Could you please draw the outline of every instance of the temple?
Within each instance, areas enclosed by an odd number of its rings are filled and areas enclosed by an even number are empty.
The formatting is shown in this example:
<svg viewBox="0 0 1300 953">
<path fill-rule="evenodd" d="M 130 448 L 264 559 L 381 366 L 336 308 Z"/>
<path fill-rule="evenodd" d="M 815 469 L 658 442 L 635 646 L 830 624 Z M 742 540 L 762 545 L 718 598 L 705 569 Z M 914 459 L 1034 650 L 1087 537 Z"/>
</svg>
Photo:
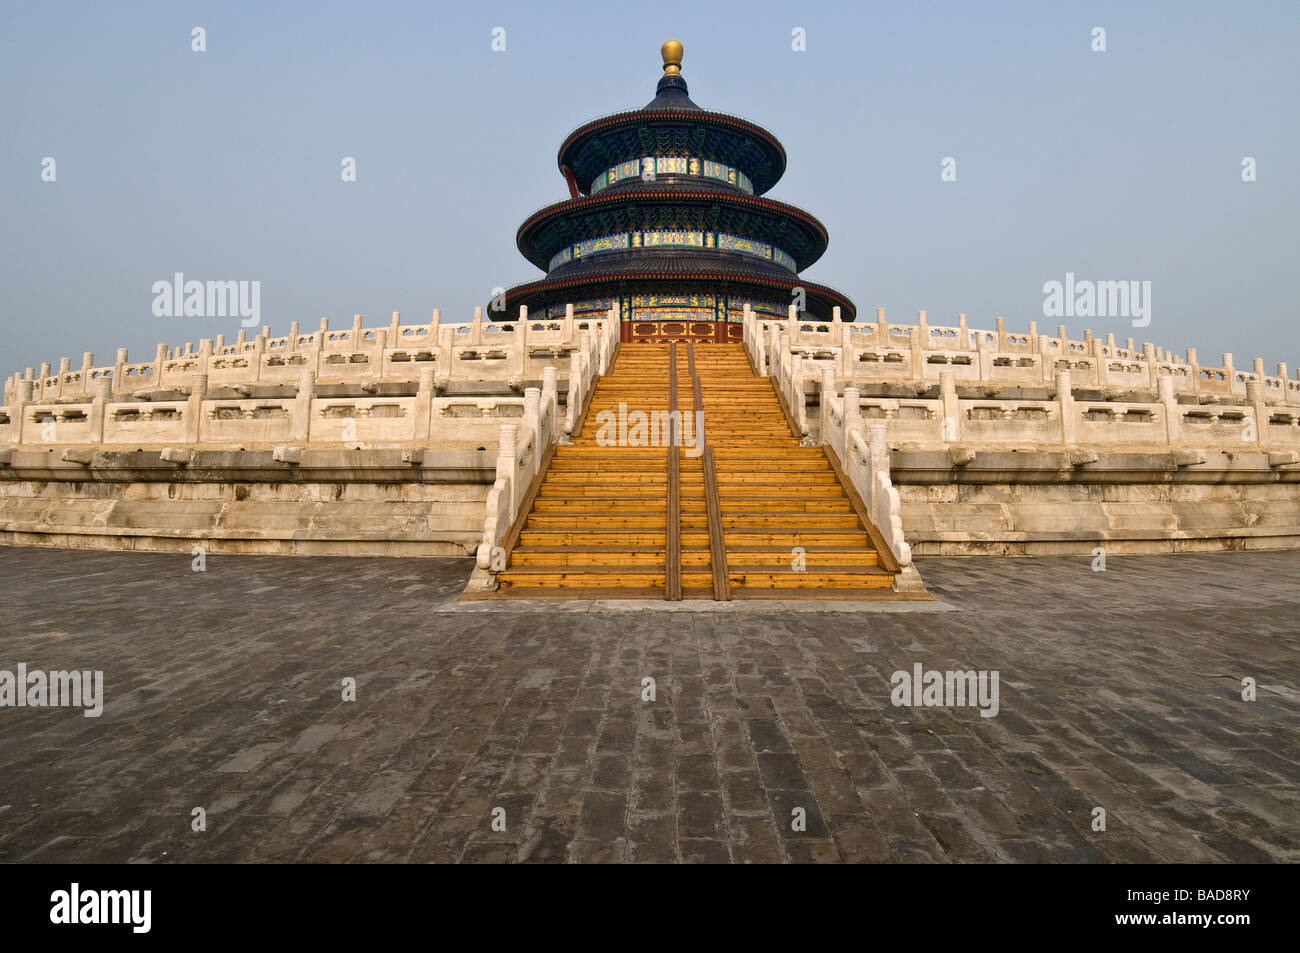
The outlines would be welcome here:
<svg viewBox="0 0 1300 953">
<path fill-rule="evenodd" d="M 568 136 L 559 156 L 572 196 L 525 221 L 518 245 L 548 276 L 507 291 L 511 309 L 475 308 L 472 317 L 340 322 L 224 334 L 102 363 L 91 352 L 20 370 L 5 379 L 0 407 L 0 544 L 219 553 L 475 556 L 466 598 L 830 599 L 923 601 L 914 555 L 1105 555 L 1300 547 L 1300 379 L 1287 365 L 1204 356 L 1083 328 L 1009 328 L 1004 318 L 897 321 L 857 320 L 852 301 L 797 277 L 826 247 L 826 229 L 802 211 L 761 197 L 782 175 L 786 158 L 777 139 L 753 124 L 696 107 L 680 74 L 681 44 L 664 44 L 665 73 L 649 107 L 591 122 Z M 666 439 L 654 420 L 690 423 L 689 440 Z"/>
<path fill-rule="evenodd" d="M 538 319 L 562 316 L 570 302 L 577 317 L 602 316 L 617 305 L 621 341 L 694 340 L 704 342 L 740 341 L 745 305 L 761 318 L 785 320 L 793 303 L 803 319 L 852 321 L 857 313 L 851 300 L 835 289 L 802 280 L 798 274 L 821 258 L 828 244 L 828 232 L 818 219 L 797 207 L 763 197 L 785 173 L 786 153 L 779 140 L 766 129 L 740 118 L 703 109 L 691 100 L 681 69 L 683 45 L 671 40 L 662 46 L 664 70 L 653 99 L 643 108 L 595 119 L 572 132 L 559 148 L 558 163 L 571 197 L 533 213 L 518 229 L 517 244 L 524 257 L 547 273 L 544 278 L 510 288 L 494 317 L 512 320 L 517 313 Z"/>
</svg>

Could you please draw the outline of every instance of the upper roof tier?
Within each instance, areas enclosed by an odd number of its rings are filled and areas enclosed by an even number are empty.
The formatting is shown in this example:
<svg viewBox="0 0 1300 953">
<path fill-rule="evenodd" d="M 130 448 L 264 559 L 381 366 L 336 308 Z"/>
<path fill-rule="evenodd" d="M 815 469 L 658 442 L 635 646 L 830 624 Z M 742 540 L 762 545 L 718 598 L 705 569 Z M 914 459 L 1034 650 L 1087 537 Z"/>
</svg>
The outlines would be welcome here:
<svg viewBox="0 0 1300 953">
<path fill-rule="evenodd" d="M 687 84 L 680 71 L 682 44 L 670 40 L 662 46 L 664 73 L 657 84 L 655 97 L 643 109 L 621 112 L 594 120 L 573 131 L 561 145 L 557 161 L 572 190 L 584 195 L 642 184 L 642 175 L 664 178 L 666 174 L 657 166 L 667 166 L 671 178 L 705 177 L 731 185 L 739 191 L 760 196 L 776 184 L 786 169 L 786 152 L 777 138 L 763 127 L 731 115 L 702 109 L 689 98 Z M 647 161 L 681 159 L 682 172 L 676 172 L 679 163 Z"/>
</svg>

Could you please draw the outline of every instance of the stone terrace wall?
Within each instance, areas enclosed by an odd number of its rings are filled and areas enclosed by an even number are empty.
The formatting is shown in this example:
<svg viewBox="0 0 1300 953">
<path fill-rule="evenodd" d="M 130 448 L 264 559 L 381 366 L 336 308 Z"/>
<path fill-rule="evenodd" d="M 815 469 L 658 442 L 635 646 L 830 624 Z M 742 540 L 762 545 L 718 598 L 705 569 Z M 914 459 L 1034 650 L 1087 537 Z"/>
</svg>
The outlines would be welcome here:
<svg viewBox="0 0 1300 953">
<path fill-rule="evenodd" d="M 617 342 L 617 318 L 576 321 L 570 308 L 564 320 L 489 323 L 477 309 L 473 321 L 461 324 L 402 325 L 396 312 L 390 327 L 366 330 L 357 316 L 350 330 L 331 331 L 326 320 L 316 332 L 271 339 L 267 329 L 250 341 L 241 332 L 232 346 L 218 338 L 170 350 L 160 345 L 155 362 L 131 365 L 124 350 L 113 367 L 96 367 L 90 354 L 74 372 L 65 358 L 58 373 L 13 375 L 6 384 L 6 404 L 0 407 L 0 543 L 188 551 L 195 544 L 214 552 L 422 555 L 470 555 L 480 543 L 492 485 L 500 479 L 498 457 L 503 431 L 515 432 L 534 402 L 550 407 L 556 433 L 568 432 L 597 368 L 606 369 Z"/>
<path fill-rule="evenodd" d="M 252 551 L 471 552 L 485 529 L 488 486 L 501 482 L 501 427 L 522 424 L 530 389 L 553 367 L 555 415 L 569 428 L 595 368 L 605 368 L 617 342 L 617 311 L 600 320 L 575 320 L 571 306 L 563 320 L 487 322 L 478 310 L 470 323 L 403 325 L 397 313 L 387 327 L 331 329 L 326 320 L 315 330 L 272 339 L 268 330 L 158 350 L 151 362 L 131 363 L 123 349 L 113 365 L 96 366 L 92 354 L 10 376 L 0 411 L 0 541 L 175 548 L 194 538 Z M 1008 332 L 1000 317 L 994 329 L 930 325 L 923 311 L 915 325 L 889 324 L 880 310 L 874 325 L 745 319 L 745 345 L 758 372 L 775 378 L 809 440 L 835 439 L 843 467 L 858 474 L 884 521 L 900 520 L 895 545 L 899 552 L 1075 552 L 1103 544 L 1114 551 L 1300 546 L 1300 382 L 1281 364 L 1268 376 L 1260 359 L 1239 370 L 1229 353 L 1215 366 L 1201 366 L 1196 353 L 1094 336 Z M 866 430 L 884 429 L 869 452 Z"/>
<path fill-rule="evenodd" d="M 494 467 L 494 452 L 419 453 L 372 451 L 309 451 L 291 459 L 276 459 L 273 452 L 199 452 L 183 467 L 149 453 L 99 452 L 84 463 L 66 462 L 49 453 L 14 452 L 0 472 L 0 542 L 13 545 L 190 552 L 196 544 L 213 553 L 299 553 L 325 555 L 468 555 L 475 550 Z"/>
</svg>

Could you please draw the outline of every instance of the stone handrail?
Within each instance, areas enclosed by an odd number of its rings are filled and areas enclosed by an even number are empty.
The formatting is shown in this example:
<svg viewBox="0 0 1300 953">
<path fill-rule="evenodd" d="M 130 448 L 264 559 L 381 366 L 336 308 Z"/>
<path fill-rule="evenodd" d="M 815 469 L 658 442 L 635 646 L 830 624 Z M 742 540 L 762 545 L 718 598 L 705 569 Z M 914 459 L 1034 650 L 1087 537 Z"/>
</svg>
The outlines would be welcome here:
<svg viewBox="0 0 1300 953">
<path fill-rule="evenodd" d="M 578 350 L 583 333 L 593 332 L 593 346 L 607 356 L 618 342 L 618 306 L 600 318 L 575 318 L 571 304 L 562 320 L 530 320 L 522 307 L 516 321 L 487 321 L 478 307 L 472 321 L 462 324 L 442 324 L 438 310 L 427 325 L 403 325 L 396 311 L 388 327 L 363 328 L 361 315 L 354 316 L 352 328 L 331 330 L 324 317 L 317 331 L 303 333 L 295 321 L 286 337 L 271 338 L 268 326 L 250 340 L 243 329 L 229 345 L 223 335 L 173 349 L 159 343 L 153 361 L 129 363 L 127 349 L 118 349 L 114 365 L 94 366 L 93 354 L 84 354 L 80 368 L 73 368 L 70 357 L 61 359 L 55 372 L 48 363 L 5 379 L 3 402 L 10 405 L 20 400 L 46 402 L 90 399 L 106 381 L 110 395 L 123 398 L 186 387 L 195 375 L 206 375 L 211 386 L 295 384 L 307 370 L 323 383 L 346 382 L 415 381 L 423 368 L 436 367 L 439 389 L 459 381 L 502 381 L 519 387 L 521 381 L 539 378 L 544 367 Z"/>
<path fill-rule="evenodd" d="M 230 399 L 209 397 L 207 381 L 196 374 L 185 400 L 111 401 L 104 395 L 79 403 L 20 403 L 0 408 L 0 447 L 93 446 L 108 450 L 145 449 L 182 445 L 195 449 L 222 448 L 262 449 L 285 443 L 365 449 L 438 445 L 447 449 L 470 449 L 495 439 L 502 418 L 518 418 L 524 412 L 525 398 L 514 396 L 445 397 L 434 394 L 432 375 L 425 375 L 415 396 L 373 397 L 326 397 L 316 394 L 316 383 L 308 371 L 298 383 L 296 396 Z"/>
<path fill-rule="evenodd" d="M 15 396 L 0 408 L 0 446 L 99 445 L 111 449 L 169 446 L 257 448 L 289 442 L 376 448 L 437 443 L 444 447 L 469 449 L 497 438 L 501 417 L 518 418 L 525 410 L 522 396 L 442 396 L 436 361 L 412 361 L 403 377 L 419 379 L 415 396 L 376 396 L 370 380 L 355 380 L 363 393 L 356 396 L 326 396 L 317 389 L 324 383 L 313 368 L 328 367 L 339 351 L 293 351 L 295 338 L 332 341 L 335 346 L 367 336 L 358 326 L 349 332 L 283 338 L 284 356 L 304 357 L 301 362 L 273 364 L 280 356 L 265 357 L 264 340 L 254 347 L 263 360 L 259 383 L 276 385 L 275 396 L 253 397 L 249 378 L 223 362 L 236 360 L 246 341 L 210 354 L 206 341 L 199 355 L 179 355 L 161 373 L 169 385 L 150 394 L 114 392 L 112 374 L 96 376 L 90 395 L 41 398 L 36 380 L 18 379 Z M 617 312 L 613 311 L 602 320 L 538 322 L 535 330 L 522 321 L 495 325 L 476 320 L 464 326 L 443 326 L 439 355 L 451 355 L 453 363 L 494 358 L 498 339 L 507 355 L 501 375 L 484 375 L 518 389 L 526 379 L 546 373 L 538 363 L 568 354 L 570 371 L 565 427 L 568 433 L 595 377 L 607 371 L 618 341 Z M 427 339 L 436 336 L 439 327 L 405 328 L 394 324 L 394 333 Z M 138 377 L 148 384 L 159 379 L 154 368 Z M 233 389 L 237 396 L 218 397 L 213 388 Z M 382 328 L 373 335 L 381 341 L 388 335 Z"/>
<path fill-rule="evenodd" d="M 868 375 L 852 364 L 847 370 L 833 339 L 859 333 L 882 336 L 880 325 L 871 332 L 829 322 L 812 331 L 792 314 L 788 321 L 762 321 L 746 313 L 744 344 L 754 365 L 765 376 L 773 376 L 803 434 L 810 434 L 806 404 L 815 391 L 834 396 L 850 387 L 899 383 L 894 396 L 861 397 L 859 412 L 888 426 L 891 443 L 913 449 L 947 448 L 959 443 L 987 449 L 1202 449 L 1251 450 L 1279 454 L 1279 460 L 1300 449 L 1300 400 L 1295 398 L 1294 381 L 1232 370 L 1230 354 L 1220 369 L 1178 364 L 1146 344 L 1144 352 L 1095 341 L 1088 345 L 1101 362 L 1141 364 L 1140 379 L 1130 379 L 1125 388 L 1114 385 L 1120 371 L 1108 370 L 1109 387 L 1096 386 L 1098 363 L 1085 358 L 1085 342 L 1007 334 L 1000 324 L 996 333 L 960 327 L 953 329 L 884 326 L 887 333 L 916 342 L 921 331 L 946 343 L 977 339 L 994 345 L 1001 336 L 1012 347 L 1026 346 L 1018 365 L 993 362 L 986 348 L 968 366 L 920 364 L 922 377 Z M 1049 383 L 1029 379 L 1051 366 L 1056 368 Z M 1042 396 L 1002 392 L 1005 386 L 1039 391 Z M 1071 356 L 1048 362 L 1037 358 L 1056 351 Z M 933 348 L 925 353 L 949 356 L 958 350 Z M 980 368 L 994 372 L 992 381 L 980 378 Z M 983 390 L 986 396 L 972 397 L 970 390 Z M 908 387 L 921 397 L 905 397 Z M 824 410 L 819 427 L 828 426 Z M 806 342 L 816 337 L 817 348 Z"/>
<path fill-rule="evenodd" d="M 1267 452 L 1300 451 L 1300 408 L 1265 402 L 1260 385 L 1251 382 L 1247 401 L 1190 402 L 1174 393 L 1171 381 L 1162 378 L 1156 395 L 1148 401 L 1087 400 L 1075 396 L 1069 372 L 1060 371 L 1055 382 L 1053 399 L 1045 400 L 959 397 L 952 375 L 942 377 L 939 398 L 859 397 L 858 413 L 887 426 L 892 445 L 912 449 L 947 449 L 961 446 L 986 449 L 1055 450 L 1083 447 L 1101 450 L 1160 451 L 1191 449 Z"/>
<path fill-rule="evenodd" d="M 822 397 L 820 404 L 821 440 L 837 461 L 841 469 L 867 507 L 868 514 L 882 535 L 898 563 L 906 570 L 911 564 L 911 550 L 904 538 L 898 494 L 890 481 L 885 427 L 880 425 L 870 426 L 869 441 L 864 440 L 862 422 L 858 409 L 859 391 L 849 386 L 841 399 L 834 394 L 832 371 L 827 367 L 823 370 Z"/>
<path fill-rule="evenodd" d="M 1026 334 L 1007 332 L 1004 319 L 998 317 L 995 330 L 969 329 L 962 314 L 956 327 L 930 326 L 921 311 L 916 325 L 887 324 L 883 309 L 878 309 L 876 323 L 810 322 L 791 317 L 785 321 L 760 320 L 746 313 L 745 324 L 753 324 L 751 357 L 762 373 L 771 373 L 770 359 L 763 368 L 758 359 L 760 353 L 771 354 L 770 328 L 780 331 L 784 349 L 835 366 L 839 376 L 853 382 L 937 382 L 944 371 L 951 371 L 958 381 L 1010 385 L 1051 385 L 1058 371 L 1069 370 L 1077 387 L 1154 390 L 1161 379 L 1170 378 L 1177 395 L 1245 397 L 1248 384 L 1261 383 L 1267 401 L 1300 405 L 1300 374 L 1291 379 L 1286 363 L 1278 363 L 1276 376 L 1265 374 L 1263 360 L 1256 357 L 1251 371 L 1235 368 L 1232 353 L 1223 354 L 1221 366 L 1201 366 L 1195 349 L 1188 348 L 1183 358 L 1147 342 L 1139 347 L 1132 338 L 1119 345 L 1113 333 L 1096 339 L 1089 329 L 1082 341 L 1067 338 L 1065 326 L 1059 326 L 1055 337 L 1040 334 L 1034 321 Z"/>
<path fill-rule="evenodd" d="M 538 472 L 546 453 L 557 440 L 557 372 L 553 366 L 545 369 L 542 389 L 528 388 L 525 393 L 525 411 L 520 425 L 509 424 L 501 426 L 498 447 L 496 478 L 486 500 L 486 515 L 483 532 L 476 554 L 476 566 L 479 573 L 493 573 L 507 567 L 503 545 L 511 527 L 517 518 L 525 494 Z"/>
<path fill-rule="evenodd" d="M 486 515 L 482 537 L 476 553 L 476 570 L 470 584 L 472 588 L 495 588 L 494 574 L 508 568 L 509 556 L 504 547 L 507 535 L 520 515 L 525 495 L 539 472 L 547 452 L 561 437 L 566 441 L 576 428 L 577 418 L 600 377 L 608 373 L 618 341 L 616 321 L 605 321 L 600 328 L 583 330 L 578 350 L 571 354 L 566 410 L 562 421 L 558 416 L 556 395 L 558 375 L 554 366 L 545 368 L 542 391 L 532 388 L 525 391 L 525 409 L 521 426 L 503 425 L 500 431 L 496 478 L 486 500 Z"/>
</svg>

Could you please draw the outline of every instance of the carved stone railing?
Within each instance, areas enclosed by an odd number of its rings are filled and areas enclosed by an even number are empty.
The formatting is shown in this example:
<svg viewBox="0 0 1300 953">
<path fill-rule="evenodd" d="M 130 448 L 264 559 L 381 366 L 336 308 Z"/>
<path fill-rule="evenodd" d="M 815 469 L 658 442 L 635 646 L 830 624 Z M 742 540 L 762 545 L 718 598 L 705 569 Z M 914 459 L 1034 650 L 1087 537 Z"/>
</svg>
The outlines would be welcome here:
<svg viewBox="0 0 1300 953">
<path fill-rule="evenodd" d="M 304 333 L 294 321 L 287 336 L 272 339 L 269 326 L 250 339 L 242 328 L 232 344 L 223 335 L 174 348 L 159 343 L 153 361 L 129 363 L 126 349 L 118 349 L 114 365 L 94 366 L 93 354 L 84 353 L 80 368 L 72 367 L 70 358 L 62 358 L 55 372 L 48 363 L 5 379 L 3 402 L 10 405 L 19 399 L 25 382 L 31 385 L 30 401 L 48 403 L 91 398 L 106 381 L 110 396 L 122 398 L 187 387 L 195 375 L 206 376 L 211 386 L 294 384 L 309 370 L 320 383 L 416 381 L 425 368 L 434 368 L 439 389 L 458 382 L 495 381 L 521 387 L 523 381 L 539 379 L 543 368 L 578 352 L 583 334 L 592 334 L 592 348 L 607 355 L 618 342 L 618 306 L 600 318 L 575 318 L 572 305 L 561 320 L 530 320 L 524 307 L 515 321 L 488 321 L 478 307 L 471 322 L 444 325 L 437 310 L 427 325 L 403 325 L 396 311 L 388 327 L 364 328 L 359 314 L 348 329 L 331 329 L 329 319 L 322 319 L 318 330 Z"/>
<path fill-rule="evenodd" d="M 1300 452 L 1300 407 L 1265 402 L 1259 383 L 1250 383 L 1247 400 L 1190 401 L 1175 394 L 1168 379 L 1159 381 L 1157 394 L 1147 401 L 1090 400 L 1076 397 L 1068 371 L 1058 372 L 1052 400 L 959 397 L 952 375 L 941 378 L 938 398 L 859 397 L 858 412 L 864 419 L 886 425 L 892 446 L 926 450 L 968 447 L 973 449 L 1066 450 L 1085 448 L 1106 451 L 1162 451 L 1186 449 L 1268 452 Z M 811 370 L 806 358 L 799 372 L 806 381 Z M 823 380 L 822 393 L 834 394 L 833 385 Z"/>
<path fill-rule="evenodd" d="M 557 412 L 557 374 L 554 367 L 545 368 L 543 387 L 526 389 L 524 414 L 520 424 L 504 424 L 500 430 L 495 480 L 486 500 L 484 529 L 476 554 L 476 576 L 481 582 L 490 574 L 506 569 L 507 561 L 503 547 L 506 537 L 519 514 L 520 507 L 528 488 L 536 477 L 549 449 L 554 445 L 560 434 L 560 424 Z"/>
<path fill-rule="evenodd" d="M 963 366 L 943 365 L 932 384 L 928 377 L 913 382 L 915 396 L 879 396 L 885 380 L 846 373 L 838 351 L 829 356 L 804 342 L 810 335 L 848 333 L 849 325 L 820 332 L 807 332 L 797 321 L 765 322 L 746 315 L 744 344 L 758 372 L 774 377 L 802 433 L 812 436 L 807 407 L 816 394 L 842 394 L 847 387 L 873 387 L 877 396 L 861 397 L 859 411 L 865 420 L 886 424 L 891 444 L 917 450 L 967 445 L 992 449 L 1214 449 L 1276 452 L 1283 455 L 1300 450 L 1300 402 L 1291 397 L 1291 380 L 1227 371 L 1210 392 L 1195 393 L 1191 383 L 1213 369 L 1199 368 L 1196 377 L 1183 377 L 1169 360 L 1144 368 L 1143 381 L 1151 381 L 1150 369 L 1160 370 L 1151 385 L 1097 388 L 1092 370 L 1085 370 L 1082 383 L 1071 368 L 1058 367 L 1050 382 L 978 381 Z M 1002 334 L 1011 347 L 1043 347 L 1041 338 L 969 330 L 963 326 L 955 330 L 959 342 L 977 336 L 992 341 Z M 1106 362 L 1136 362 L 1140 356 L 1135 350 L 1098 343 L 1094 349 Z M 1002 395 L 1004 384 L 1042 392 L 1039 398 Z M 1061 349 L 1066 353 L 1077 353 L 1069 341 Z M 893 388 L 893 394 L 906 394 L 907 386 Z M 1003 366 L 985 361 L 983 366 L 996 369 Z M 1037 372 L 1043 364 L 1027 365 Z"/>
<path fill-rule="evenodd" d="M 442 336 L 441 345 L 429 344 L 432 359 L 422 362 L 418 345 L 401 350 L 383 346 L 389 331 L 374 332 L 388 365 L 402 364 L 402 373 L 386 377 L 416 380 L 415 395 L 379 396 L 372 380 L 352 376 L 354 395 L 330 397 L 319 388 L 340 382 L 328 373 L 323 381 L 317 369 L 341 367 L 330 359 L 347 352 L 344 347 L 367 337 L 359 325 L 349 332 L 322 332 L 273 340 L 260 338 L 250 351 L 246 341 L 212 350 L 205 341 L 199 355 L 180 355 L 145 374 L 129 375 L 146 383 L 134 392 L 115 393 L 112 382 L 126 380 L 123 375 L 96 374 L 89 394 L 56 396 L 60 388 L 52 384 L 42 397 L 37 381 L 24 378 L 12 381 L 14 393 L 0 409 L 0 447 L 102 445 L 109 448 L 174 446 L 258 448 L 289 442 L 365 448 L 436 444 L 448 449 L 486 445 L 497 438 L 502 418 L 519 418 L 526 402 L 521 396 L 443 396 L 447 381 L 437 375 L 444 357 L 454 368 L 507 356 L 481 379 L 497 380 L 515 390 L 566 355 L 569 361 L 568 400 L 563 426 L 567 433 L 594 377 L 607 371 L 619 338 L 616 311 L 599 320 L 540 322 L 534 330 L 523 321 L 493 324 L 477 320 L 462 326 L 392 327 L 392 336 L 424 341 Z M 256 381 L 239 375 L 232 363 L 250 353 L 264 372 Z M 473 373 L 463 370 L 454 380 L 473 379 Z M 394 354 L 404 354 L 413 360 L 393 362 Z M 217 390 L 237 392 L 233 397 L 217 396 Z M 252 384 L 261 392 L 274 396 L 254 397 Z M 165 387 L 148 386 L 161 379 Z"/>
<path fill-rule="evenodd" d="M 326 397 L 318 394 L 316 381 L 308 370 L 297 383 L 295 396 L 226 399 L 211 397 L 206 378 L 194 374 L 184 400 L 114 401 L 104 392 L 88 402 L 48 403 L 22 400 L 0 408 L 0 446 L 52 449 L 57 446 L 91 446 L 120 450 L 130 448 L 149 449 L 183 445 L 195 449 L 238 448 L 251 450 L 286 443 L 366 449 L 438 445 L 445 449 L 472 448 L 496 439 L 502 418 L 519 418 L 524 412 L 525 398 L 514 396 L 437 397 L 431 372 L 422 377 L 416 395 L 387 397 L 363 396 Z"/>
<path fill-rule="evenodd" d="M 858 389 L 848 387 L 842 399 L 834 395 L 832 373 L 828 368 L 823 370 L 823 398 L 820 404 L 820 430 L 823 443 L 839 465 L 841 471 L 865 505 L 869 517 L 901 569 L 897 588 L 903 589 L 919 587 L 919 578 L 912 564 L 911 549 L 904 537 L 899 497 L 890 480 L 886 427 L 879 425 L 872 426 L 864 438 L 862 420 L 858 412 Z"/>
<path fill-rule="evenodd" d="M 779 336 L 781 351 L 833 366 L 838 380 L 860 384 L 884 382 L 936 382 L 948 371 L 957 382 L 1015 386 L 1051 385 L 1059 371 L 1069 371 L 1075 386 L 1122 390 L 1155 390 L 1161 380 L 1168 380 L 1175 394 L 1202 397 L 1246 397 L 1248 384 L 1260 383 L 1265 402 L 1300 406 L 1300 374 L 1290 379 L 1287 364 L 1278 363 L 1276 376 L 1265 375 L 1263 360 L 1256 358 L 1250 371 L 1235 368 L 1232 354 L 1223 354 L 1221 366 L 1201 366 L 1195 349 L 1187 349 L 1183 357 L 1149 343 L 1137 346 L 1132 338 L 1118 346 L 1113 333 L 1097 339 L 1087 330 L 1083 340 L 1068 339 L 1064 325 L 1057 328 L 1057 336 L 1041 335 L 1032 321 L 1028 333 L 1008 332 L 1003 318 L 997 318 L 995 330 L 970 329 L 963 314 L 956 327 L 930 326 L 923 311 L 915 325 L 887 324 L 883 308 L 878 310 L 876 323 L 843 323 L 836 318 L 829 322 L 800 321 L 794 313 L 785 321 L 760 320 L 747 311 L 745 339 L 752 359 L 765 377 L 772 372 L 773 334 Z"/>
</svg>

